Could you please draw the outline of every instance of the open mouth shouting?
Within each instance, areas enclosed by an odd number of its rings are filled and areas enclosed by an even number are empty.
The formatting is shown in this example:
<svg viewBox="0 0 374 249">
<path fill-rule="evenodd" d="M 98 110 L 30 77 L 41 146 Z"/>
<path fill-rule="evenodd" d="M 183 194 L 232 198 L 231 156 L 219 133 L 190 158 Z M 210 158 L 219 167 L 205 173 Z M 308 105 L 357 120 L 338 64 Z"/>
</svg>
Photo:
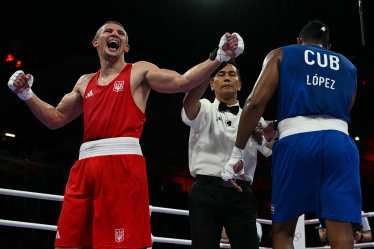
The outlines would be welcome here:
<svg viewBox="0 0 374 249">
<path fill-rule="evenodd" d="M 119 49 L 119 43 L 118 41 L 114 39 L 110 39 L 107 44 L 108 50 L 112 52 L 117 52 Z"/>
</svg>

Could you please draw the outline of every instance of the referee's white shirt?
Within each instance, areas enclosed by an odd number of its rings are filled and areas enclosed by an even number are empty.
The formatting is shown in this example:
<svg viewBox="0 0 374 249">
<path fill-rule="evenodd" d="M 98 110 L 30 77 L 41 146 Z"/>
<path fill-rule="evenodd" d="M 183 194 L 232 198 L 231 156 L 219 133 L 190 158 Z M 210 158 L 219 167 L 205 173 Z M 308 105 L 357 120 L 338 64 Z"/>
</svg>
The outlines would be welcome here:
<svg viewBox="0 0 374 249">
<path fill-rule="evenodd" d="M 201 107 L 197 117 L 193 120 L 189 120 L 183 107 L 181 114 L 183 122 L 191 127 L 189 141 L 189 166 L 191 174 L 195 178 L 197 174 L 221 177 L 221 173 L 226 163 L 229 159 L 235 144 L 240 117 L 242 110 L 240 107 L 237 115 L 228 112 L 219 112 L 218 107 L 220 102 L 216 99 L 213 103 L 206 99 L 200 99 Z M 254 174 L 257 162 L 257 147 L 249 140 L 245 148 L 243 158 L 245 162 L 244 169 L 247 180 L 253 182 Z M 264 149 L 260 150 L 263 155 L 267 157 L 271 155 L 272 151 L 265 146 Z M 239 101 L 233 106 L 239 106 Z M 241 179 L 238 174 L 237 179 Z M 260 122 L 264 119 L 261 117 Z"/>
</svg>

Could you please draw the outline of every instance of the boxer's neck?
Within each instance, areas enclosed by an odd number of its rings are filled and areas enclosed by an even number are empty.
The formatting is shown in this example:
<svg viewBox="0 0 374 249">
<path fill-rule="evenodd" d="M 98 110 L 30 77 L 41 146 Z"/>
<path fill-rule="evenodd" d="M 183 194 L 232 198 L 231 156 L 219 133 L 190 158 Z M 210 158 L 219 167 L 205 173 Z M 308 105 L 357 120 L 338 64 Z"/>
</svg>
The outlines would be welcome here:
<svg viewBox="0 0 374 249">
<path fill-rule="evenodd" d="M 303 45 L 314 45 L 318 46 L 323 47 L 322 44 L 318 44 L 313 42 L 303 42 Z"/>
<path fill-rule="evenodd" d="M 104 78 L 112 77 L 114 75 L 118 75 L 124 68 L 127 64 L 122 57 L 115 60 L 105 60 L 100 59 L 101 68 L 99 77 Z"/>
</svg>

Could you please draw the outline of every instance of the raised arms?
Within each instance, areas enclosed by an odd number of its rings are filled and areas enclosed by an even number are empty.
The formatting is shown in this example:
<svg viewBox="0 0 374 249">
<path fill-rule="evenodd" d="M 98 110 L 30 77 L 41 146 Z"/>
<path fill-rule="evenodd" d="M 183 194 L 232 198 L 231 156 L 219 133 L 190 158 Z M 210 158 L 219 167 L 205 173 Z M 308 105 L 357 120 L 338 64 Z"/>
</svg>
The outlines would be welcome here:
<svg viewBox="0 0 374 249">
<path fill-rule="evenodd" d="M 77 117 L 82 113 L 83 109 L 83 99 L 80 90 L 80 86 L 86 84 L 93 75 L 85 75 L 80 78 L 74 88 L 72 92 L 64 96 L 58 106 L 54 107 L 43 101 L 39 99 L 36 95 L 31 92 L 32 96 L 25 100 L 25 102 L 36 117 L 44 124 L 50 129 L 56 129 L 61 127 L 68 123 Z M 22 73 L 15 78 L 12 85 L 16 88 L 11 89 L 16 93 L 20 93 L 26 91 L 25 89 L 30 89 L 28 82 L 32 77 L 30 74 L 26 75 Z"/>
<path fill-rule="evenodd" d="M 79 91 L 74 88 L 72 92 L 65 95 L 57 106 L 58 107 L 54 107 L 45 102 L 41 100 L 35 95 L 31 98 L 25 102 L 29 107 L 33 114 L 45 125 L 50 129 L 57 129 L 65 125 L 76 118 L 82 113 L 83 109 L 83 99 L 80 94 Z"/>
<path fill-rule="evenodd" d="M 144 81 L 153 89 L 157 91 L 166 93 L 183 92 L 187 92 L 200 84 L 215 71 L 222 62 L 227 61 L 233 57 L 236 57 L 244 51 L 244 43 L 242 38 L 236 32 L 232 35 L 226 33 L 221 39 L 219 45 L 219 49 L 214 52 L 214 56 L 202 63 L 201 63 L 187 71 L 185 74 L 181 75 L 173 71 L 158 68 L 151 64 L 146 72 Z"/>
<path fill-rule="evenodd" d="M 213 61 L 209 59 L 202 63 L 201 63 L 187 71 L 185 74 L 181 75 L 174 71 L 164 69 L 160 69 L 155 66 L 149 70 L 145 76 L 145 82 L 153 89 L 157 91 L 165 93 L 186 92 L 194 88 L 200 84 L 214 72 L 218 67 L 221 63 L 216 60 Z"/>
<path fill-rule="evenodd" d="M 183 105 L 186 115 L 190 120 L 194 120 L 197 116 L 200 110 L 201 104 L 200 99 L 204 93 L 211 80 L 211 77 L 208 77 L 204 82 L 195 88 L 189 91 L 186 95 L 183 101 Z"/>
</svg>

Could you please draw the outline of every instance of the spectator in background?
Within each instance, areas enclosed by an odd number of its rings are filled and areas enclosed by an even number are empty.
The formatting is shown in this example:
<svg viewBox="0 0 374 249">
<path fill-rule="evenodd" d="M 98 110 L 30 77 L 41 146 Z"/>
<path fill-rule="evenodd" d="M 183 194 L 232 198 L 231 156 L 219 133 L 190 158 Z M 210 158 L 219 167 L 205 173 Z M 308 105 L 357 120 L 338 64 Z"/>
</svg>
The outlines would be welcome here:
<svg viewBox="0 0 374 249">
<path fill-rule="evenodd" d="M 353 234 L 354 243 L 356 244 L 361 243 L 366 243 L 371 242 L 372 238 L 372 235 L 370 226 L 367 217 L 362 217 L 362 224 L 358 226 L 353 226 L 354 233 Z M 319 237 L 321 242 L 325 242 L 325 244 L 328 244 L 328 237 L 326 231 L 326 229 L 321 227 L 318 232 L 319 232 Z M 364 213 L 362 210 L 362 214 Z"/>
<path fill-rule="evenodd" d="M 362 217 L 362 227 L 361 231 L 356 231 L 353 236 L 355 241 L 355 244 L 360 243 L 364 243 L 371 242 L 372 238 L 372 235 L 370 226 L 367 217 Z M 364 213 L 362 210 L 362 214 Z"/>
</svg>

